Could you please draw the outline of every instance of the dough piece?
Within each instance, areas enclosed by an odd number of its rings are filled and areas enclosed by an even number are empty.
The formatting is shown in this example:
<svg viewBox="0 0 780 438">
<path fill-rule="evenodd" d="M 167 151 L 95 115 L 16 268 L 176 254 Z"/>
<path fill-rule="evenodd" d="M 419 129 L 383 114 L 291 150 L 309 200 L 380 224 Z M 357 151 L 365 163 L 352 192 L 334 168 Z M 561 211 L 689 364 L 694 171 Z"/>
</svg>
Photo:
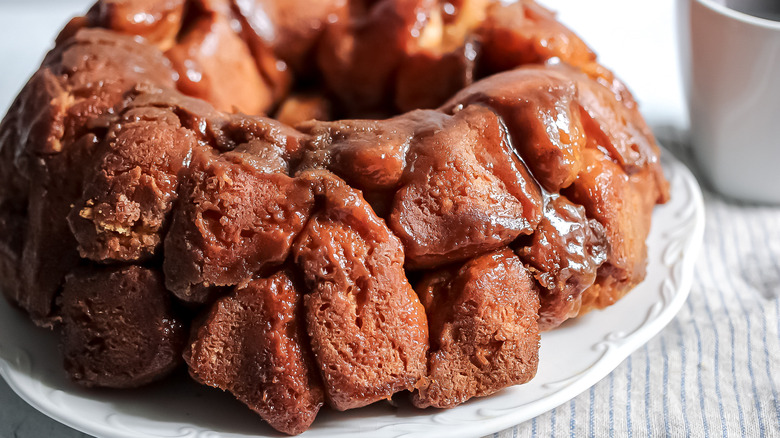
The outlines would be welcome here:
<svg viewBox="0 0 780 438">
<path fill-rule="evenodd" d="M 431 268 L 462 260 L 505 246 L 522 234 L 530 234 L 541 219 L 542 199 L 539 187 L 511 148 L 504 128 L 498 116 L 487 108 L 476 105 L 457 112 L 453 117 L 439 117 L 439 124 L 430 124 L 427 130 L 419 131 L 412 145 L 401 187 L 395 195 L 389 220 L 390 227 L 404 244 L 408 268 Z"/>
<path fill-rule="evenodd" d="M 446 270 L 428 274 L 416 288 L 426 309 L 430 326 L 431 342 L 426 376 L 413 396 L 413 404 L 422 408 L 430 406 L 445 408 L 453 407 L 471 398 L 489 395 L 508 386 L 527 382 L 536 374 L 540 338 L 537 323 L 539 300 L 533 279 L 512 250 L 505 249 L 474 258 L 457 270 Z"/>
<path fill-rule="evenodd" d="M 282 264 L 287 258 L 294 239 L 303 228 L 310 214 L 314 201 L 309 184 L 285 174 L 284 152 L 277 144 L 258 139 L 220 156 L 208 151 L 196 151 L 189 169 L 183 177 L 178 207 L 174 212 L 171 227 L 166 237 L 164 267 L 167 287 L 183 301 L 202 303 L 208 300 L 208 294 L 200 293 L 209 290 L 210 286 L 243 286 L 264 269 Z"/>
<path fill-rule="evenodd" d="M 301 297 L 287 273 L 280 272 L 268 278 L 252 280 L 248 285 L 219 300 L 213 304 L 203 323 L 193 331 L 193 339 L 185 357 L 193 377 L 204 384 L 229 391 L 279 431 L 292 435 L 298 434 L 308 429 L 324 402 L 324 392 L 307 349 Z"/>
<path fill-rule="evenodd" d="M 407 279 L 403 267 L 404 257 L 400 242 L 374 213 L 359 193 L 339 179 L 324 171 L 312 171 L 300 176 L 312 182 L 320 209 L 315 212 L 296 242 L 294 257 L 311 291 L 305 298 L 306 321 L 313 351 L 326 388 L 329 403 L 338 410 L 357 408 L 390 397 L 398 391 L 411 390 L 424 373 L 428 334 L 425 312 Z"/>
<path fill-rule="evenodd" d="M 73 381 L 87 387 L 134 388 L 164 378 L 182 362 L 181 355 L 186 339 L 186 328 L 172 311 L 170 297 L 164 286 L 160 273 L 136 266 L 121 268 L 104 268 L 80 269 L 68 276 L 60 302 L 62 315 L 62 348 L 66 370 Z"/>
</svg>

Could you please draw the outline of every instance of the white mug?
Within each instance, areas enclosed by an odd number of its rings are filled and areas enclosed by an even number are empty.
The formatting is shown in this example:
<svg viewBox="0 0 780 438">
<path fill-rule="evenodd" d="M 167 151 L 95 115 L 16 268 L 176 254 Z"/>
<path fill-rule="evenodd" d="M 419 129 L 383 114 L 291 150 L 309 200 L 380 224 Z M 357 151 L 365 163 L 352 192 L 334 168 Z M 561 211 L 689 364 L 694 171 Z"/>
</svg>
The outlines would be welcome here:
<svg viewBox="0 0 780 438">
<path fill-rule="evenodd" d="M 704 176 L 716 190 L 727 196 L 749 201 L 780 204 L 780 15 L 774 15 L 772 10 L 779 12 L 780 0 L 678 0 L 678 22 L 681 62 L 691 121 L 691 141 L 696 158 Z M 733 9 L 732 4 L 742 10 L 749 8 L 759 11 L 763 1 L 764 8 L 762 12 L 752 12 L 769 18 L 762 18 Z"/>
</svg>

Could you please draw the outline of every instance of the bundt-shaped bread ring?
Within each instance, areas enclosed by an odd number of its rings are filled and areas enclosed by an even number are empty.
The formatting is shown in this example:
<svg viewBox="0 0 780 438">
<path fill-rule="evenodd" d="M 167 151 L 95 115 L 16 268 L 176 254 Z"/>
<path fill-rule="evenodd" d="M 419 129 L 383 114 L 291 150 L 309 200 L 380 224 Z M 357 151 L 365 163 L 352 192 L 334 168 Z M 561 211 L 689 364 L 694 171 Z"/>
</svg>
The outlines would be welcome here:
<svg viewBox="0 0 780 438">
<path fill-rule="evenodd" d="M 596 60 L 595 54 L 547 10 L 532 1 L 464 0 L 100 0 L 82 17 L 72 19 L 0 124 L 0 287 L 7 298 L 26 311 L 37 324 L 60 329 L 66 370 L 74 381 L 87 386 L 133 387 L 166 377 L 184 357 L 195 380 L 231 392 L 278 430 L 293 435 L 308 429 L 323 403 L 339 410 L 358 408 L 408 390 L 416 406 L 449 407 L 532 379 L 538 364 L 539 333 L 579 314 L 612 304 L 644 279 L 651 210 L 669 197 L 654 139 L 627 88 Z M 191 325 L 189 344 L 183 331 Z"/>
</svg>

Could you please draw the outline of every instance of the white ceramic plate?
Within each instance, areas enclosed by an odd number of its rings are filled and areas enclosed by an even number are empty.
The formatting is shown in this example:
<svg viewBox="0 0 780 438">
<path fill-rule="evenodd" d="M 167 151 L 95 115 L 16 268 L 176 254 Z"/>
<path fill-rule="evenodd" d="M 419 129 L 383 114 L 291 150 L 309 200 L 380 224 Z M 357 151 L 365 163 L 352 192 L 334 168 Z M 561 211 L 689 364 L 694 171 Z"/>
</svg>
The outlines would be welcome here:
<svg viewBox="0 0 780 438">
<path fill-rule="evenodd" d="M 531 382 L 504 390 L 490 397 L 474 400 L 450 410 L 418 410 L 404 406 L 397 408 L 380 403 L 370 407 L 346 412 L 323 411 L 304 437 L 344 436 L 401 437 L 472 437 L 485 435 L 521 423 L 570 400 L 607 375 L 632 352 L 644 344 L 668 324 L 684 303 L 691 287 L 693 266 L 703 237 L 704 215 L 700 189 L 688 169 L 667 152 L 662 160 L 671 185 L 671 202 L 655 209 L 649 242 L 649 262 L 647 279 L 618 303 L 603 311 L 596 311 L 543 335 L 538 374 Z M 219 437 L 280 436 L 246 408 L 227 394 L 192 383 L 183 373 L 170 381 L 150 387 L 132 391 L 86 390 L 69 383 L 62 368 L 56 337 L 51 333 L 33 326 L 22 313 L 0 300 L 0 373 L 16 393 L 41 412 L 65 424 L 89 434 L 104 438 Z"/>
</svg>

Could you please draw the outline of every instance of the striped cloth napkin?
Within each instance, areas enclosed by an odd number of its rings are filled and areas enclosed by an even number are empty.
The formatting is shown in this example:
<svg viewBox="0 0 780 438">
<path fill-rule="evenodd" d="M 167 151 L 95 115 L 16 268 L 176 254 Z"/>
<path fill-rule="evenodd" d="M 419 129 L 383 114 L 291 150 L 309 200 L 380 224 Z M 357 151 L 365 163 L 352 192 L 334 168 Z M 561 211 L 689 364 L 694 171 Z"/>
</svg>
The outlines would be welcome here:
<svg viewBox="0 0 780 438">
<path fill-rule="evenodd" d="M 571 401 L 538 417 L 492 436 L 497 438 L 574 436 L 581 437 L 669 436 L 780 437 L 780 275 L 780 208 L 752 205 L 725 199 L 715 194 L 702 183 L 707 220 L 702 251 L 696 264 L 694 281 L 688 301 L 674 320 L 654 339 L 630 356 L 607 377 Z M 661 142 L 696 173 L 688 150 L 678 134 L 657 130 Z"/>
</svg>

